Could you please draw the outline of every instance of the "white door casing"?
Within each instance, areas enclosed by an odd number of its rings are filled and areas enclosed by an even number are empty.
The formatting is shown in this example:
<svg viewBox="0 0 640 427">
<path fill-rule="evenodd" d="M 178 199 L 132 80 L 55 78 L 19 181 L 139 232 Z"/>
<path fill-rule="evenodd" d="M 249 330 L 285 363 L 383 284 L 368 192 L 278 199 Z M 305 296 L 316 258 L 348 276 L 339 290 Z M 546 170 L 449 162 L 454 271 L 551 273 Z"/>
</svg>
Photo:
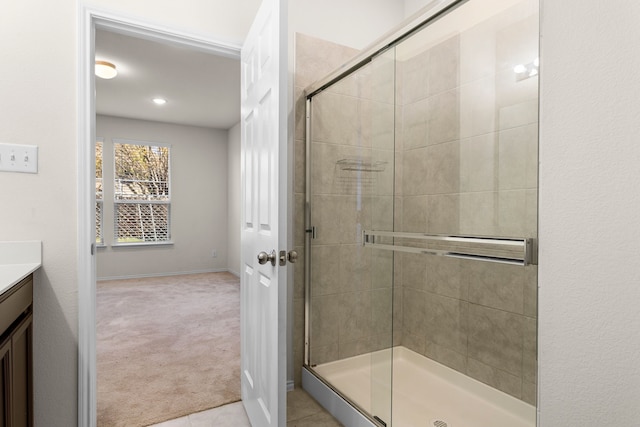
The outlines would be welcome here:
<svg viewBox="0 0 640 427">
<path fill-rule="evenodd" d="M 284 426 L 286 422 L 286 270 L 280 267 L 277 258 L 274 266 L 270 261 L 259 265 L 257 255 L 263 251 L 269 253 L 274 250 L 278 253 L 282 243 L 286 243 L 286 227 L 282 227 L 282 216 L 286 214 L 286 180 L 286 158 L 287 128 L 286 82 L 287 76 L 286 2 L 282 0 L 263 0 L 241 52 L 241 141 L 242 183 L 241 216 L 241 383 L 243 403 L 253 427 Z"/>
</svg>

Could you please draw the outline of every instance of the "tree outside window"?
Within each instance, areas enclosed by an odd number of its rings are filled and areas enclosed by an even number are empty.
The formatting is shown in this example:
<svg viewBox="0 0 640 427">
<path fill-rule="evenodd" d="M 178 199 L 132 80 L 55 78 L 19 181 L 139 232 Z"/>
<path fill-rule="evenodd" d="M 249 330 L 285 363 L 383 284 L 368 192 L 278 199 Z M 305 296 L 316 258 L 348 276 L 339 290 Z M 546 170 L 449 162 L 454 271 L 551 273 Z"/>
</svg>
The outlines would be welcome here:
<svg viewBox="0 0 640 427">
<path fill-rule="evenodd" d="M 114 161 L 115 165 L 114 186 L 115 243 L 126 243 L 166 242 L 170 240 L 170 147 L 145 143 L 119 142 L 114 139 Z"/>
</svg>

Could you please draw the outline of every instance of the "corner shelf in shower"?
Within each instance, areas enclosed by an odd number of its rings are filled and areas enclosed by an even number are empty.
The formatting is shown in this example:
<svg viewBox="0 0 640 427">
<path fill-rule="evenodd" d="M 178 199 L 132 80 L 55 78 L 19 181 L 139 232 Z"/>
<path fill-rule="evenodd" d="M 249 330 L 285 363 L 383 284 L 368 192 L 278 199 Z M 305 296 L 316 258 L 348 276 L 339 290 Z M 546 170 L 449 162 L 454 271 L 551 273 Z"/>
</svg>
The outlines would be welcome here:
<svg viewBox="0 0 640 427">
<path fill-rule="evenodd" d="M 383 172 L 388 162 L 382 161 L 374 161 L 363 159 L 341 159 L 336 162 L 340 169 L 344 171 L 376 172 Z"/>
</svg>

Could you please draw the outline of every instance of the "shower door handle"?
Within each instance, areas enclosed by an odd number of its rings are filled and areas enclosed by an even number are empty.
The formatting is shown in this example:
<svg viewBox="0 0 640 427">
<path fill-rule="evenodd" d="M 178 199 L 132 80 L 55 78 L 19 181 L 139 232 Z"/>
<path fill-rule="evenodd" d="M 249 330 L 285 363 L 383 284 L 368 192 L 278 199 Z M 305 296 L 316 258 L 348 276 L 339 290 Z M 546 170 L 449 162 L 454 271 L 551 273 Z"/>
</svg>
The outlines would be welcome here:
<svg viewBox="0 0 640 427">
<path fill-rule="evenodd" d="M 273 267 L 274 266 L 276 265 L 276 260 L 278 256 L 275 250 L 272 250 L 271 253 L 266 253 L 268 252 L 262 251 L 260 252 L 257 257 L 259 264 L 263 265 L 270 261 Z"/>
</svg>

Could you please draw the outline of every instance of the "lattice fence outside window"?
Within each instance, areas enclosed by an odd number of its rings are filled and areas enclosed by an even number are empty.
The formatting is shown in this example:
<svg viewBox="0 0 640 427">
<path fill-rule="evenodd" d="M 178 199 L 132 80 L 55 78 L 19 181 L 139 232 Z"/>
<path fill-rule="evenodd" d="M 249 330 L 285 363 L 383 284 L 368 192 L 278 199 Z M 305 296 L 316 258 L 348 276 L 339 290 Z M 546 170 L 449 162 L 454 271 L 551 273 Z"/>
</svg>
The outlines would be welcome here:
<svg viewBox="0 0 640 427">
<path fill-rule="evenodd" d="M 96 243 L 100 244 L 104 243 L 103 228 L 102 226 L 103 222 L 103 201 L 96 201 L 95 208 L 96 222 L 95 227 L 96 225 Z"/>
<path fill-rule="evenodd" d="M 115 242 L 123 244 L 130 243 L 143 243 L 166 242 L 171 241 L 170 222 L 170 148 L 165 145 L 114 140 L 114 158 L 115 168 L 114 191 L 114 210 Z"/>
<path fill-rule="evenodd" d="M 95 148 L 95 200 L 96 198 L 95 215 L 96 219 L 95 223 L 96 244 L 104 244 L 103 225 L 103 138 L 97 138 Z"/>
</svg>

